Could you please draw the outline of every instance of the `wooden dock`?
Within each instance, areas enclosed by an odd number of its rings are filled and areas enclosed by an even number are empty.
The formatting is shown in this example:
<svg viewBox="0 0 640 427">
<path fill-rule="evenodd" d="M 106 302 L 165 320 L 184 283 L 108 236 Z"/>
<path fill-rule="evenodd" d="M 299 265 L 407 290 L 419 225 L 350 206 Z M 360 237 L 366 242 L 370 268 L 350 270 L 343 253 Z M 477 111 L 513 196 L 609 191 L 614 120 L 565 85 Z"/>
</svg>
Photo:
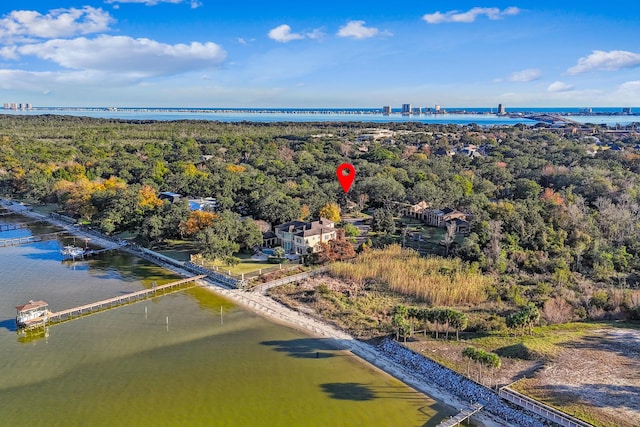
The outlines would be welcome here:
<svg viewBox="0 0 640 427">
<path fill-rule="evenodd" d="M 80 260 L 104 253 L 116 250 L 122 247 L 118 245 L 111 246 L 104 248 L 94 250 L 92 249 L 86 250 L 80 254 L 75 255 L 71 255 L 63 254 L 63 261 L 71 261 Z"/>
<path fill-rule="evenodd" d="M 206 277 L 206 275 L 199 275 L 162 285 L 122 295 L 108 299 L 56 312 L 50 312 L 48 316 L 47 325 L 64 322 L 73 319 L 120 306 L 137 302 L 146 299 L 190 288 L 196 286 L 195 282 Z"/>
<path fill-rule="evenodd" d="M 437 427 L 453 427 L 459 425 L 464 421 L 470 418 L 474 414 L 481 410 L 485 406 L 479 403 L 476 403 L 467 408 L 466 408 L 461 411 L 455 416 L 441 422 Z"/>
<path fill-rule="evenodd" d="M 55 239 L 61 235 L 67 234 L 67 231 L 60 231 L 60 232 L 38 235 L 23 237 L 8 239 L 0 239 L 0 248 L 4 247 L 8 247 L 28 244 L 41 241 L 51 240 Z"/>
<path fill-rule="evenodd" d="M 15 230 L 23 229 L 27 228 L 32 225 L 43 222 L 44 221 L 33 221 L 35 222 L 25 223 L 25 222 L 9 224 L 0 224 L 0 232 L 10 231 Z"/>
</svg>

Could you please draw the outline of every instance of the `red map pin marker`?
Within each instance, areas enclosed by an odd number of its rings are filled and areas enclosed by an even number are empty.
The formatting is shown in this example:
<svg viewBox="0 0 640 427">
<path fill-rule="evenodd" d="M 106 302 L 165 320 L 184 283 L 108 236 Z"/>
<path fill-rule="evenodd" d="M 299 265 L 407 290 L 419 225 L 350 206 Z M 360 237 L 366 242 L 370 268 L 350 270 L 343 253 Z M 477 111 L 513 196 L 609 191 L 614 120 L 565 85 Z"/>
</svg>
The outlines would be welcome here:
<svg viewBox="0 0 640 427">
<path fill-rule="evenodd" d="M 336 171 L 337 178 L 341 185 L 345 193 L 347 193 L 354 181 L 356 173 L 355 169 L 353 165 L 348 163 L 344 163 L 339 165 Z"/>
</svg>

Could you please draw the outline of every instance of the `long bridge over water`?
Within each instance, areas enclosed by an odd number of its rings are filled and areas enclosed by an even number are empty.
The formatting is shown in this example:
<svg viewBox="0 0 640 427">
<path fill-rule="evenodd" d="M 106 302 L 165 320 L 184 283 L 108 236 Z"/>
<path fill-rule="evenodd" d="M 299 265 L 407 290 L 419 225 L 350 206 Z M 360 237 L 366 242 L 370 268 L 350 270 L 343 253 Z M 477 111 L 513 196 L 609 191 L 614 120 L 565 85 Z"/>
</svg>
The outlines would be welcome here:
<svg viewBox="0 0 640 427">
<path fill-rule="evenodd" d="M 543 113 L 539 114 L 531 114 L 522 117 L 524 118 L 537 121 L 549 123 L 551 124 L 556 123 L 565 123 L 580 126 L 585 124 L 571 119 L 566 116 L 557 114 L 547 113 Z M 513 115 L 513 117 L 521 117 L 517 115 Z"/>
</svg>

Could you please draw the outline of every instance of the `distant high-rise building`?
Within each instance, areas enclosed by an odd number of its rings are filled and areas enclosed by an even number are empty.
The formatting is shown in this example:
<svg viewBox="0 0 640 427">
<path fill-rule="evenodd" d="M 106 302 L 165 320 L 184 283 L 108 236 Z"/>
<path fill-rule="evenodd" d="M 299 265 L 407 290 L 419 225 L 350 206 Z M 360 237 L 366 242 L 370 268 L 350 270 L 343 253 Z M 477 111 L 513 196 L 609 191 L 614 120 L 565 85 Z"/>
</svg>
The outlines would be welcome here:
<svg viewBox="0 0 640 427">
<path fill-rule="evenodd" d="M 416 107 L 412 108 L 412 114 L 417 115 L 421 115 L 422 113 L 422 108 L 420 107 Z"/>
<path fill-rule="evenodd" d="M 11 103 L 11 110 L 17 110 L 18 107 L 16 103 Z"/>
<path fill-rule="evenodd" d="M 411 114 L 412 107 L 411 104 L 402 104 L 402 108 L 401 113 L 404 114 Z"/>
<path fill-rule="evenodd" d="M 625 107 L 622 109 L 622 113 L 625 114 L 631 114 L 632 112 L 632 108 L 630 107 Z"/>
<path fill-rule="evenodd" d="M 504 106 L 500 103 L 499 105 L 498 103 L 498 115 L 502 115 L 506 114 L 506 111 Z"/>
<path fill-rule="evenodd" d="M 27 103 L 26 105 L 26 109 L 28 110 L 32 110 L 33 108 L 32 104 L 31 103 Z"/>
<path fill-rule="evenodd" d="M 385 115 L 390 115 L 392 113 L 392 109 L 391 106 L 383 106 L 382 109 L 382 113 Z"/>
<path fill-rule="evenodd" d="M 9 103 L 4 103 L 4 109 L 7 110 L 10 108 Z"/>
<path fill-rule="evenodd" d="M 441 108 L 440 105 L 435 105 L 435 113 L 440 113 Z"/>
</svg>

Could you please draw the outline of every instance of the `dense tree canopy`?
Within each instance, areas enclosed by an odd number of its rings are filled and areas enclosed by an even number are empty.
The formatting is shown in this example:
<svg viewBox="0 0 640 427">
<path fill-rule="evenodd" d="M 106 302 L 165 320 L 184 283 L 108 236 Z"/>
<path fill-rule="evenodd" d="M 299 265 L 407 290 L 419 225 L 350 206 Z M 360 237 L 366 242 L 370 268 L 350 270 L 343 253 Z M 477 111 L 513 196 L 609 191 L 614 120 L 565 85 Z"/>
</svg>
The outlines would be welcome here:
<svg viewBox="0 0 640 427">
<path fill-rule="evenodd" d="M 0 191 L 3 195 L 30 199 L 37 202 L 58 202 L 68 213 L 109 233 L 134 232 L 145 242 L 156 243 L 170 237 L 213 230 L 221 253 L 239 246 L 249 248 L 258 241 L 256 230 L 249 225 L 236 227 L 241 215 L 265 220 L 273 224 L 330 213 L 366 210 L 374 214 L 373 229 L 393 233 L 395 226 L 389 218 L 396 202 L 412 203 L 424 200 L 434 208 L 453 207 L 472 214 L 471 233 L 450 252 L 487 272 L 504 275 L 504 287 L 498 289 L 496 298 L 513 299 L 512 282 L 549 282 L 555 286 L 576 285 L 578 278 L 624 287 L 640 287 L 640 152 L 636 148 L 640 141 L 637 133 L 613 133 L 602 127 L 593 127 L 593 134 L 525 126 L 482 128 L 478 126 L 426 125 L 419 123 L 224 123 L 204 121 L 155 122 L 94 119 L 58 116 L 0 116 Z M 220 210 L 212 224 L 197 224 L 185 202 L 173 204 L 157 200 L 159 191 L 174 191 L 190 197 L 216 197 Z M 353 189 L 345 195 L 335 178 L 335 167 L 346 160 L 356 166 L 357 174 Z M 393 136 L 362 142 L 357 137 L 373 128 L 386 128 Z M 212 240 L 207 233 L 199 235 L 201 241 Z"/>
</svg>

